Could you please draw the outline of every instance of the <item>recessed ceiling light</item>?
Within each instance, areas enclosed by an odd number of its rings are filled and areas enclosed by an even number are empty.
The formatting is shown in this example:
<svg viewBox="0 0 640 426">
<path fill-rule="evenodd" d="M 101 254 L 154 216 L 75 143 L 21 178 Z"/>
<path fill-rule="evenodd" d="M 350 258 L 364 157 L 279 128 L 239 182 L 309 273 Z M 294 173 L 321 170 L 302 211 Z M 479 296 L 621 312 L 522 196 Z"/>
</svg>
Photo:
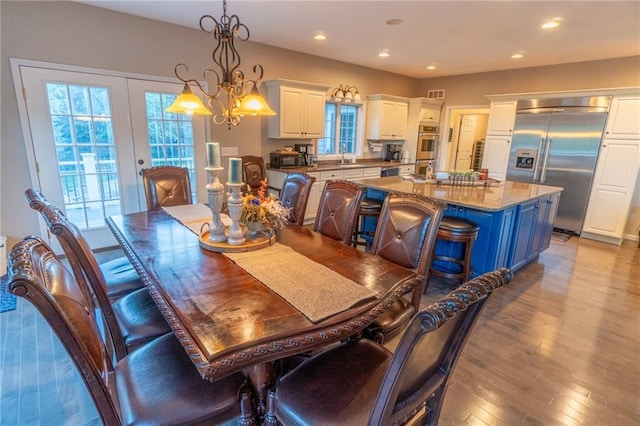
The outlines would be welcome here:
<svg viewBox="0 0 640 426">
<path fill-rule="evenodd" d="M 511 58 L 514 59 L 520 59 L 524 57 L 524 55 L 520 53 L 518 53 L 511 55 Z"/>
<path fill-rule="evenodd" d="M 327 38 L 327 37 L 324 33 L 320 32 L 316 33 L 314 36 L 315 41 L 316 40 L 326 40 Z"/>
<path fill-rule="evenodd" d="M 433 65 L 431 65 L 426 67 L 428 68 L 426 69 L 430 70 L 434 70 L 437 68 Z"/>
<path fill-rule="evenodd" d="M 385 50 L 382 51 L 377 55 L 382 58 L 386 58 L 390 56 L 390 55 L 389 51 Z"/>
<path fill-rule="evenodd" d="M 551 29 L 559 27 L 560 23 L 562 20 L 562 18 L 560 17 L 556 17 L 549 21 L 548 21 L 541 25 L 541 28 L 544 29 Z"/>
<path fill-rule="evenodd" d="M 386 22 L 387 25 L 401 25 L 403 22 L 403 20 L 398 18 L 390 18 L 392 19 L 388 19 Z"/>
</svg>

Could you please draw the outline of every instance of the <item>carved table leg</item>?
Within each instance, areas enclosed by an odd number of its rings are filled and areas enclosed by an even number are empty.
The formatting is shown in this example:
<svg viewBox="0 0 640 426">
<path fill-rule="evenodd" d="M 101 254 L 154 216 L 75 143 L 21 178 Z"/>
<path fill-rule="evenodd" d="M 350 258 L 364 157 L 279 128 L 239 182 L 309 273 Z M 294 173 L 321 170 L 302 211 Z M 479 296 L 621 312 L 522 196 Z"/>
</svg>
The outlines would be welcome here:
<svg viewBox="0 0 640 426">
<path fill-rule="evenodd" d="M 256 402 L 258 415 L 261 420 L 264 416 L 266 411 L 266 402 L 268 390 L 275 384 L 275 371 L 273 363 L 269 362 L 255 365 L 246 370 L 248 376 L 254 388 L 257 400 Z"/>
</svg>

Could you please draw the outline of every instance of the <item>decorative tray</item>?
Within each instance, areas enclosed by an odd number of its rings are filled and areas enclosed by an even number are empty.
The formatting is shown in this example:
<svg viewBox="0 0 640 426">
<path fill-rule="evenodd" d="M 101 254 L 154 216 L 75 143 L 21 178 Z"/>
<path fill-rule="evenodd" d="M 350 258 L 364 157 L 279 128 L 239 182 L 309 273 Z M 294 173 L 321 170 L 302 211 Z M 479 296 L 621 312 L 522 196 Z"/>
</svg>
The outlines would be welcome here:
<svg viewBox="0 0 640 426">
<path fill-rule="evenodd" d="M 243 252 L 252 251 L 268 247 L 276 242 L 276 234 L 274 231 L 254 232 L 245 232 L 245 243 L 238 245 L 231 245 L 226 242 L 228 241 L 216 242 L 210 241 L 209 238 L 210 232 L 207 230 L 200 234 L 199 241 L 200 247 L 206 250 L 214 252 L 227 252 L 231 253 L 236 252 Z"/>
</svg>

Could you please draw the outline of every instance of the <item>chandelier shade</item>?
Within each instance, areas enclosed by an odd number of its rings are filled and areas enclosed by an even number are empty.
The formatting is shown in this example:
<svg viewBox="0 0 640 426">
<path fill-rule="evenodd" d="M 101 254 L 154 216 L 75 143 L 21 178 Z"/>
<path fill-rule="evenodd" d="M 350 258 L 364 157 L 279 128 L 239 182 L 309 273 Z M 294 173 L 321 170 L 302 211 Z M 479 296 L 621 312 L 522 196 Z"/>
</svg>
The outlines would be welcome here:
<svg viewBox="0 0 640 426">
<path fill-rule="evenodd" d="M 183 92 L 166 111 L 170 112 L 200 115 L 213 115 L 213 123 L 218 124 L 226 124 L 229 129 L 239 123 L 242 116 L 272 116 L 276 114 L 269 106 L 266 100 L 260 95 L 258 87 L 262 81 L 263 73 L 263 67 L 257 63 L 253 68 L 253 72 L 258 76 L 254 79 L 245 79 L 245 75 L 240 69 L 241 58 L 235 47 L 235 38 L 244 41 L 249 40 L 249 28 L 241 22 L 237 15 L 227 16 L 227 1 L 223 0 L 223 16 L 218 20 L 209 15 L 205 15 L 200 18 L 200 28 L 204 31 L 211 34 L 217 43 L 212 52 L 212 58 L 216 68 L 207 68 L 203 73 L 204 81 L 215 81 L 215 91 L 208 92 L 200 81 L 187 77 L 188 67 L 182 63 L 176 65 L 174 71 L 177 78 L 185 84 Z M 206 106 L 192 91 L 189 85 L 194 85 L 204 95 Z"/>
<path fill-rule="evenodd" d="M 212 111 L 208 110 L 199 97 L 193 93 L 193 92 L 187 82 L 185 85 L 183 91 L 165 111 L 172 113 L 195 115 L 203 115 L 208 116 L 212 115 Z"/>
</svg>

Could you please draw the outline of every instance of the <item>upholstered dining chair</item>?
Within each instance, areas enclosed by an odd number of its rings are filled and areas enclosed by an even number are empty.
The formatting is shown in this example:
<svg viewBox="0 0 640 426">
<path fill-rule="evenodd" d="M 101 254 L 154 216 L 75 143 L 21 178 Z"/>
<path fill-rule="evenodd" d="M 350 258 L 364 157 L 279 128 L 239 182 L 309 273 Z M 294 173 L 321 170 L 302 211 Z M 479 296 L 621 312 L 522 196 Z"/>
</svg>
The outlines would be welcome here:
<svg viewBox="0 0 640 426">
<path fill-rule="evenodd" d="M 364 195 L 364 191 L 363 187 L 351 181 L 337 180 L 330 180 L 326 182 L 322 192 L 313 228 L 313 230 L 318 232 L 335 240 L 341 241 L 346 244 L 351 244 L 353 233 L 355 228 L 359 205 Z"/>
<path fill-rule="evenodd" d="M 214 382 L 202 378 L 182 346 L 173 333 L 165 335 L 115 363 L 110 359 L 105 343 L 101 338 L 99 328 L 90 302 L 75 279 L 40 238 L 28 237 L 12 247 L 9 257 L 9 291 L 28 300 L 41 313 L 58 337 L 76 366 L 95 404 L 104 425 L 140 424 L 169 425 L 204 423 L 219 424 L 241 416 L 241 406 L 238 396 L 245 385 L 244 374 L 236 373 Z"/>
<path fill-rule="evenodd" d="M 418 311 L 422 294 L 426 291 L 429 277 L 429 271 L 433 258 L 438 228 L 446 207 L 444 203 L 415 194 L 397 193 L 391 193 L 385 198 L 377 225 L 371 252 L 377 255 L 402 266 L 415 270 L 424 277 L 423 285 L 414 288 L 410 304 L 404 296 L 393 304 L 368 327 L 364 331 L 363 335 L 382 343 L 388 340 L 398 333 L 409 321 L 414 314 Z"/>
<path fill-rule="evenodd" d="M 246 155 L 241 157 L 242 161 L 242 177 L 246 187 L 246 192 L 257 196 L 261 183 L 266 177 L 266 170 L 264 160 L 262 157 Z"/>
<path fill-rule="evenodd" d="M 499 269 L 467 282 L 414 316 L 406 328 L 394 353 L 378 343 L 367 339 L 351 340 L 316 355 L 279 379 L 269 394 L 265 424 L 274 425 L 278 420 L 282 425 L 317 424 L 369 425 L 414 424 L 437 425 L 448 382 L 467 339 L 487 301 L 494 291 L 511 281 L 512 275 L 508 269 Z"/>
<path fill-rule="evenodd" d="M 58 238 L 80 287 L 89 299 L 95 299 L 106 326 L 106 333 L 113 348 L 114 359 L 121 359 L 129 353 L 156 338 L 172 331 L 147 290 L 143 288 L 134 291 L 114 300 L 109 299 L 105 279 L 87 242 L 77 227 L 65 217 L 59 209 L 50 203 L 42 204 L 40 212 L 50 231 Z"/>
<path fill-rule="evenodd" d="M 126 256 L 121 256 L 99 264 L 100 271 L 104 277 L 107 288 L 107 293 L 110 299 L 114 300 L 134 291 L 144 287 L 144 286 L 138 274 L 131 263 Z M 30 188 L 25 191 L 25 195 L 31 208 L 41 213 L 43 208 L 50 206 L 54 207 L 44 195 L 36 188 Z M 58 209 L 59 214 L 63 213 Z"/>
<path fill-rule="evenodd" d="M 302 172 L 297 173 L 289 173 L 285 178 L 280 193 L 280 198 L 282 205 L 290 209 L 289 218 L 289 222 L 299 225 L 303 225 L 306 210 L 311 189 L 316 179 L 314 177 Z"/>
<path fill-rule="evenodd" d="M 167 207 L 179 205 L 192 204 L 192 196 L 188 169 L 183 167 L 169 166 L 158 166 L 141 170 L 148 211 L 159 209 L 161 207 Z"/>
</svg>

